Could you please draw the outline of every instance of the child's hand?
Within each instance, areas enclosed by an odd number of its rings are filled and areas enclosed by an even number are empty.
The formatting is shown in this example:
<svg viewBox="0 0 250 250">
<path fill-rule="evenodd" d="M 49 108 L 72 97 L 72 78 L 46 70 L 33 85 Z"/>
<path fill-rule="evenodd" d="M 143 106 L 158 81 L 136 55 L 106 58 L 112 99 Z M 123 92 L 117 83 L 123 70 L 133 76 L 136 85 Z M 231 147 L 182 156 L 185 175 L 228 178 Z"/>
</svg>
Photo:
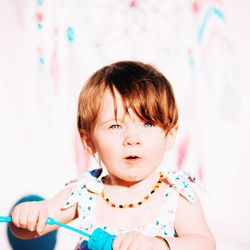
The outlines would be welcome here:
<svg viewBox="0 0 250 250">
<path fill-rule="evenodd" d="M 11 212 L 12 222 L 17 228 L 20 228 L 28 230 L 32 232 L 35 231 L 39 234 L 42 234 L 43 231 L 48 217 L 48 209 L 46 203 L 46 201 L 40 201 L 36 202 L 32 201 L 34 202 L 24 202 L 17 205 Z"/>
<path fill-rule="evenodd" d="M 149 250 L 166 250 L 166 245 L 162 240 L 155 237 L 147 236 L 144 235 L 138 232 L 133 231 L 131 232 L 117 235 L 114 240 L 113 242 L 112 249 L 115 250 L 142 250 L 140 249 Z"/>
</svg>

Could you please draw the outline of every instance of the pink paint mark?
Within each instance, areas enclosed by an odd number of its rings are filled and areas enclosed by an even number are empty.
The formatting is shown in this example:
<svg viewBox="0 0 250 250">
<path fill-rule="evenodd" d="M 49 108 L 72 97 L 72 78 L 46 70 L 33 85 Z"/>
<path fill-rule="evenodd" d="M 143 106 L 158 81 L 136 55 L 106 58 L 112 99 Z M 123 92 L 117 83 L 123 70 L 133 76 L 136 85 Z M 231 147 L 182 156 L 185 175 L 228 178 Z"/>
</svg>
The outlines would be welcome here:
<svg viewBox="0 0 250 250">
<path fill-rule="evenodd" d="M 53 33 L 55 36 L 58 35 L 59 31 L 57 27 L 55 27 L 53 31 Z"/>
<path fill-rule="evenodd" d="M 194 1 L 192 4 L 192 9 L 195 14 L 197 14 L 200 10 L 200 3 L 198 1 Z"/>
<path fill-rule="evenodd" d="M 43 55 L 43 48 L 42 47 L 38 47 L 37 50 L 37 54 L 39 55 Z"/>
<path fill-rule="evenodd" d="M 54 88 L 57 92 L 58 89 L 59 83 L 59 77 L 60 75 L 58 59 L 57 52 L 56 48 L 55 48 L 52 54 L 51 61 L 50 70 L 51 76 L 53 80 Z"/>
<path fill-rule="evenodd" d="M 37 54 L 38 58 L 44 58 L 44 51 L 42 47 L 38 47 L 37 50 Z"/>
<path fill-rule="evenodd" d="M 75 139 L 74 137 L 75 145 L 75 149 L 77 173 L 79 176 L 81 175 L 90 169 L 90 156 L 83 147 L 80 136 L 78 131 L 76 131 L 75 134 Z"/>
<path fill-rule="evenodd" d="M 135 7 L 137 4 L 137 0 L 130 0 L 130 7 Z"/>
<path fill-rule="evenodd" d="M 198 177 L 203 183 L 205 180 L 204 168 L 203 163 L 200 162 L 198 165 L 197 172 Z"/>
<path fill-rule="evenodd" d="M 183 168 L 183 164 L 186 157 L 188 148 L 190 143 L 190 140 L 188 135 L 186 135 L 181 142 L 178 150 L 177 168 L 179 170 L 181 170 Z"/>
<path fill-rule="evenodd" d="M 40 22 L 44 21 L 43 20 L 43 14 L 41 12 L 37 12 L 36 15 L 37 20 Z"/>
</svg>

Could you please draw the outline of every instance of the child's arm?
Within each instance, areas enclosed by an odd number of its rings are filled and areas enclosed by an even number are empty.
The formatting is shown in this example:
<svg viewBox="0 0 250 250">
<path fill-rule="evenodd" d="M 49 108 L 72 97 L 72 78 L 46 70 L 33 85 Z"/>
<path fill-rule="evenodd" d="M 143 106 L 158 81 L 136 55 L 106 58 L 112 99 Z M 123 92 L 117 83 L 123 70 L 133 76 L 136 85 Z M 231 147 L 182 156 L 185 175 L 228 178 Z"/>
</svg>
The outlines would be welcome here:
<svg viewBox="0 0 250 250">
<path fill-rule="evenodd" d="M 209 229 L 204 216 L 201 205 L 200 201 L 197 195 L 195 193 L 195 204 L 192 204 L 184 198 L 185 197 L 180 196 L 179 202 L 176 215 L 175 226 L 178 236 L 178 238 L 167 238 L 167 240 L 171 246 L 171 250 L 184 250 L 182 249 L 189 250 L 199 249 L 206 250 L 215 250 L 216 246 L 215 241 Z"/>
<path fill-rule="evenodd" d="M 57 194 L 53 199 L 35 202 L 26 202 L 18 204 L 11 212 L 12 220 L 9 226 L 12 233 L 17 237 L 23 239 L 30 239 L 38 237 L 43 235 L 58 228 L 58 226 L 45 224 L 48 217 L 51 217 L 58 221 L 63 223 L 67 223 L 73 220 L 77 217 L 77 204 L 65 210 L 61 209 L 64 203 L 70 194 L 73 186 L 69 186 L 64 189 Z"/>
</svg>

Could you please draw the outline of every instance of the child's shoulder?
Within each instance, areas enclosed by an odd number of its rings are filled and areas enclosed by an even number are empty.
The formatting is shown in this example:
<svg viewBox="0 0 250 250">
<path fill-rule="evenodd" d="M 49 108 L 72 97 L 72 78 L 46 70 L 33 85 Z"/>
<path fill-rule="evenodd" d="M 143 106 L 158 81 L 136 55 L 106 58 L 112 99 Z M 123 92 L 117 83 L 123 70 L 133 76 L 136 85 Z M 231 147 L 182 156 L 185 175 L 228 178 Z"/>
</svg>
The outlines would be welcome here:
<svg viewBox="0 0 250 250">
<path fill-rule="evenodd" d="M 94 169 L 90 171 L 85 173 L 79 177 L 73 180 L 68 181 L 65 185 L 67 186 L 70 185 L 75 189 L 79 188 L 81 189 L 85 188 L 92 192 L 97 193 L 101 192 L 103 187 L 102 182 L 101 182 L 99 177 L 100 177 L 102 173 L 102 169 L 101 168 L 99 169 Z"/>
<path fill-rule="evenodd" d="M 63 209 L 70 207 L 75 204 L 80 202 L 78 201 L 82 200 L 82 198 L 91 194 L 99 194 L 102 192 L 103 188 L 103 184 L 100 179 L 100 177 L 102 173 L 102 169 L 95 169 L 85 173 L 76 179 L 70 181 L 65 184 L 67 186 L 71 186 L 71 191 L 63 207 Z"/>
<path fill-rule="evenodd" d="M 196 177 L 192 175 L 187 172 L 183 171 L 170 171 L 166 173 L 166 180 L 170 187 L 187 200 L 192 203 L 195 203 L 195 198 L 196 196 L 193 188 L 192 183 L 196 183 L 200 186 L 202 187 L 202 185 L 199 179 Z"/>
</svg>

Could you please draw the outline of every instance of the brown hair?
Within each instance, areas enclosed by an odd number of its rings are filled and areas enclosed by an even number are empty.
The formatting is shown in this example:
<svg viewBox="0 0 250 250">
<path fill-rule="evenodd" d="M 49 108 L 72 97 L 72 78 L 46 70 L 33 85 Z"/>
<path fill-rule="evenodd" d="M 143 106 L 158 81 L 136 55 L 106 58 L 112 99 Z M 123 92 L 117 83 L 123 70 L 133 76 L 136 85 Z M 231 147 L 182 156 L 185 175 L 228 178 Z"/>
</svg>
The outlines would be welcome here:
<svg viewBox="0 0 250 250">
<path fill-rule="evenodd" d="M 136 115 L 145 122 L 149 122 L 153 124 L 161 127 L 167 132 L 178 125 L 178 111 L 172 87 L 168 80 L 156 68 L 151 65 L 135 61 L 122 61 L 104 67 L 97 71 L 88 79 L 81 92 L 79 97 L 78 108 L 78 130 L 82 136 L 82 133 L 90 139 L 95 126 L 96 120 L 101 107 L 104 94 L 107 88 L 110 90 L 114 99 L 114 109 L 115 119 L 117 116 L 117 112 L 116 101 L 114 92 L 115 88 L 121 96 L 124 106 L 124 110 L 127 112 L 130 107 Z"/>
</svg>

